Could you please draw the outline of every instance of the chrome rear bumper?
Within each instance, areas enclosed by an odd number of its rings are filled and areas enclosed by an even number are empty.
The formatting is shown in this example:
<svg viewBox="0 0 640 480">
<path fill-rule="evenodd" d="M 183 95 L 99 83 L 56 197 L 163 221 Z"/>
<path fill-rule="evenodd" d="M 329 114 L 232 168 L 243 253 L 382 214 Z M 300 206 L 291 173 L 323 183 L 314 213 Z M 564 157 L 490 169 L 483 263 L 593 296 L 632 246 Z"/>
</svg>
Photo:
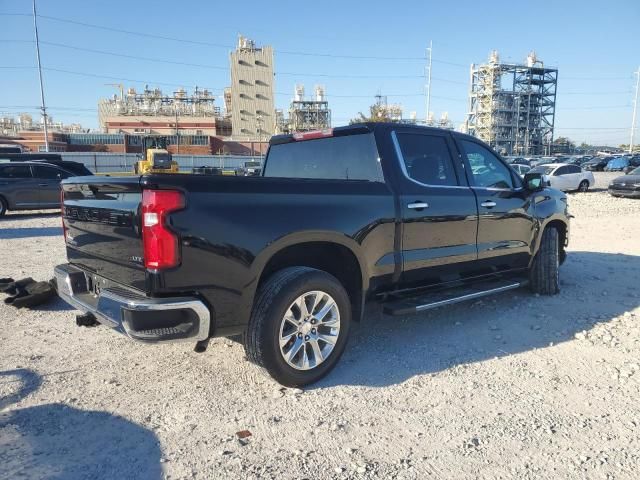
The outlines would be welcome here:
<svg viewBox="0 0 640 480">
<path fill-rule="evenodd" d="M 144 342 L 157 342 L 202 341 L 209 338 L 211 320 L 209 310 L 201 300 L 193 297 L 150 298 L 115 285 L 102 289 L 97 293 L 91 292 L 89 287 L 90 283 L 83 270 L 68 264 L 55 266 L 55 276 L 57 281 L 58 295 L 69 304 L 81 311 L 93 314 L 99 322 L 126 334 L 133 339 Z"/>
</svg>

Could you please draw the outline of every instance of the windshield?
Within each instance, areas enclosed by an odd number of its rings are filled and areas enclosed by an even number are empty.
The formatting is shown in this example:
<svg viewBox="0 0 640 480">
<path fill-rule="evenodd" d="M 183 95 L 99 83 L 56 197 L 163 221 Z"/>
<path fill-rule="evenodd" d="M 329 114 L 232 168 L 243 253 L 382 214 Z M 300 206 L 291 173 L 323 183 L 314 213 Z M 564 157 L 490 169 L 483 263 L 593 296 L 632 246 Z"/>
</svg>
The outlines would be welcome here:
<svg viewBox="0 0 640 480">
<path fill-rule="evenodd" d="M 557 167 L 543 166 L 537 166 L 530 170 L 529 173 L 538 173 L 546 175 L 548 175 Z"/>
<path fill-rule="evenodd" d="M 638 167 L 633 170 L 629 172 L 629 175 L 640 175 L 640 167 Z"/>
</svg>

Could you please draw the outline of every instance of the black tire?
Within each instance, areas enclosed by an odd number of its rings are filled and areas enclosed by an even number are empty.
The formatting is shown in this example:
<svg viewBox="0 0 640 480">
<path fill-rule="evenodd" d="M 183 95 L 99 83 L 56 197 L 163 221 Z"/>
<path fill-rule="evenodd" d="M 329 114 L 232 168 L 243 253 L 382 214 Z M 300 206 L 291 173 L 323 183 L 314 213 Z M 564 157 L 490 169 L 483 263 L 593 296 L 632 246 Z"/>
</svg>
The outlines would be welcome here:
<svg viewBox="0 0 640 480">
<path fill-rule="evenodd" d="M 554 295 L 559 293 L 559 269 L 560 259 L 558 230 L 554 228 L 546 228 L 543 233 L 539 250 L 536 255 L 529 273 L 530 287 L 533 292 L 543 295 Z"/>
<path fill-rule="evenodd" d="M 590 185 L 589 186 L 589 181 L 585 180 L 584 180 L 580 182 L 578 189 L 579 191 L 584 193 L 587 192 Z"/>
<path fill-rule="evenodd" d="M 4 216 L 6 213 L 8 209 L 8 206 L 6 201 L 1 195 L 0 197 L 0 217 Z"/>
<path fill-rule="evenodd" d="M 323 271 L 306 267 L 290 267 L 276 272 L 262 285 L 257 293 L 248 327 L 245 336 L 245 350 L 248 360 L 261 367 L 273 378 L 282 385 L 289 387 L 298 387 L 313 383 L 325 376 L 335 366 L 346 347 L 351 319 L 351 307 L 348 295 L 341 283 L 333 276 Z M 279 342 L 281 322 L 289 306 L 301 295 L 317 290 L 328 293 L 334 300 L 338 310 L 340 319 L 339 334 L 332 351 L 317 367 L 306 370 L 299 370 L 289 365 L 285 360 L 281 351 Z"/>
</svg>

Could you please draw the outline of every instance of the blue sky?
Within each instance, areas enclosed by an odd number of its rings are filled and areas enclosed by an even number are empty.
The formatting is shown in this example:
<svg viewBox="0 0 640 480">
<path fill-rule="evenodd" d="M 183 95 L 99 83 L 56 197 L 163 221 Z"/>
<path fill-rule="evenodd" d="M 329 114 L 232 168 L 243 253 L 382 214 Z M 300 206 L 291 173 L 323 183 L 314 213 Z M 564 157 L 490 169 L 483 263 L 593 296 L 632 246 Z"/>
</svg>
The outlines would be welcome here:
<svg viewBox="0 0 640 480">
<path fill-rule="evenodd" d="M 335 125 L 342 125 L 372 104 L 377 93 L 388 95 L 388 102 L 402 104 L 406 117 L 414 110 L 421 119 L 425 115 L 424 79 L 426 46 L 433 40 L 432 109 L 437 118 L 445 110 L 456 123 L 465 120 L 470 63 L 485 62 L 490 51 L 497 48 L 503 61 L 523 61 L 532 49 L 545 64 L 559 68 L 556 135 L 597 143 L 619 144 L 629 142 L 635 70 L 640 66 L 640 0 L 597 1 L 503 1 L 483 2 L 379 1 L 264 2 L 132 1 L 112 0 L 104 2 L 68 0 L 61 2 L 38 0 L 39 25 L 46 100 L 54 119 L 97 128 L 96 101 L 117 91 L 106 83 L 121 83 L 141 88 L 147 83 L 169 92 L 181 86 L 191 91 L 195 85 L 213 89 L 218 96 L 229 82 L 228 55 L 240 33 L 275 49 L 276 107 L 287 109 L 295 83 L 304 83 L 309 94 L 316 83 L 326 86 Z M 0 0 L 0 49 L 0 115 L 29 111 L 36 113 L 39 97 L 31 13 L 30 0 Z M 65 22 L 60 19 L 193 41 L 189 43 L 134 35 Z M 201 65 L 187 66 L 88 52 L 80 48 Z M 391 58 L 338 58 L 326 55 Z"/>
</svg>

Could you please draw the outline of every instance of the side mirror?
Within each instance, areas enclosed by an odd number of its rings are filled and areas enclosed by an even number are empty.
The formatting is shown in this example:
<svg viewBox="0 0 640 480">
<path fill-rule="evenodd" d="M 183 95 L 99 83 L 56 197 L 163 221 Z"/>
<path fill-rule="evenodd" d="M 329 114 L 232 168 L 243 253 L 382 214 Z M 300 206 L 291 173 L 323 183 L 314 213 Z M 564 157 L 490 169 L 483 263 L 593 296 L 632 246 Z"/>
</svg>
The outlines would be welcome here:
<svg viewBox="0 0 640 480">
<path fill-rule="evenodd" d="M 524 177 L 524 183 L 526 188 L 531 191 L 535 191 L 542 190 L 546 185 L 546 181 L 543 174 L 539 173 L 526 173 Z"/>
</svg>

